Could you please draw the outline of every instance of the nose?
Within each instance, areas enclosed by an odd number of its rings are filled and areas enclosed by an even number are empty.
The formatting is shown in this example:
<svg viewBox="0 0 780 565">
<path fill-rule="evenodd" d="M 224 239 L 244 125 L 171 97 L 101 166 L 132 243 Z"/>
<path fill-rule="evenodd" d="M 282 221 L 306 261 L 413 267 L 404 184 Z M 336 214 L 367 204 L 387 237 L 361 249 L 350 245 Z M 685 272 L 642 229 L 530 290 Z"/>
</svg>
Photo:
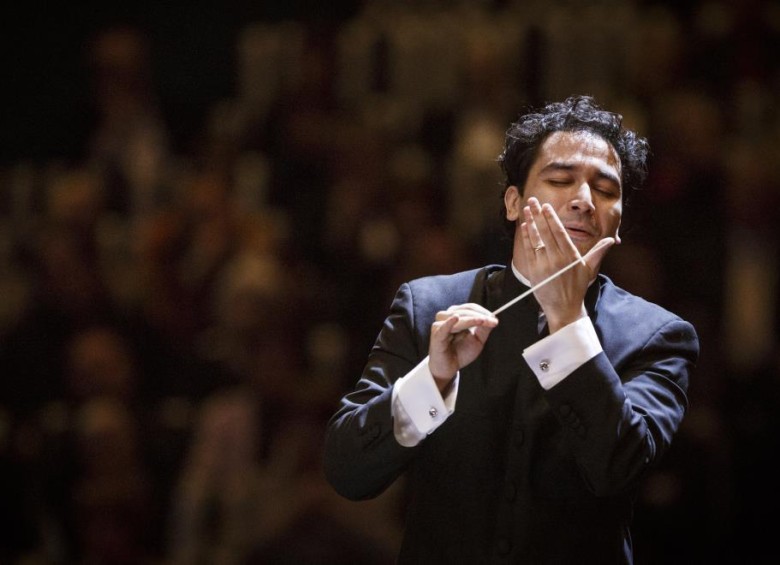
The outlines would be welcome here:
<svg viewBox="0 0 780 565">
<path fill-rule="evenodd" d="M 595 208 L 593 204 L 591 189 L 587 182 L 583 182 L 572 196 L 569 202 L 569 207 L 571 210 L 590 214 L 590 213 L 594 212 Z"/>
</svg>

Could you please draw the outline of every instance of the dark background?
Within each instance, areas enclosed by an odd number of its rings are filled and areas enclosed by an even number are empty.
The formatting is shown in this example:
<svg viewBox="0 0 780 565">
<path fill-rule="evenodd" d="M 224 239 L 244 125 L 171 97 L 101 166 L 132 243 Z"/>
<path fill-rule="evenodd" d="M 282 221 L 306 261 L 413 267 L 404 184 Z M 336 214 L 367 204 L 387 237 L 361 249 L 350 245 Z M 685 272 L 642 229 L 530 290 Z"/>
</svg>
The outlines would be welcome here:
<svg viewBox="0 0 780 565">
<path fill-rule="evenodd" d="M 778 182 L 780 7 L 770 1 L 662 2 L 313 2 L 158 3 L 53 5 L 28 1 L 3 18 L 2 67 L 5 72 L 0 146 L 0 563 L 184 563 L 284 563 L 390 563 L 400 537 L 403 483 L 373 502 L 349 503 L 336 497 L 322 480 L 319 456 L 323 429 L 341 394 L 355 382 L 397 286 L 409 278 L 507 260 L 508 245 L 498 230 L 498 169 L 491 143 L 524 108 L 571 94 L 590 92 L 648 138 L 653 149 L 648 182 L 627 207 L 622 246 L 611 251 L 603 269 L 619 284 L 692 320 L 701 338 L 702 358 L 690 388 L 690 411 L 662 466 L 650 472 L 638 497 L 633 532 L 638 563 L 775 563 L 773 519 L 780 400 Z M 239 36 L 255 24 L 270 33 L 292 23 L 303 34 L 302 51 L 274 70 L 285 77 L 261 111 L 243 99 Z M 399 43 L 422 36 L 461 55 L 458 78 L 443 99 L 424 99 L 426 77 L 394 78 L 392 65 Z M 339 40 L 355 21 L 374 22 L 370 83 L 356 99 L 339 96 Z M 127 68 L 96 65 L 95 40 L 111 30 L 127 27 L 148 51 Z M 139 104 L 129 114 L 105 112 L 113 94 L 125 93 Z M 466 5 L 474 12 L 437 35 Z M 281 45 L 299 45 L 293 30 Z M 517 44 L 495 42 L 517 34 Z"/>
<path fill-rule="evenodd" d="M 288 20 L 307 21 L 318 27 L 332 28 L 357 13 L 362 3 L 356 0 L 339 0 L 323 5 L 312 0 L 293 0 L 289 2 L 165 2 L 86 2 L 68 6 L 33 1 L 17 5 L 6 23 L 2 41 L 4 66 L 8 73 L 6 114 L 2 131 L 2 158 L 5 165 L 23 159 L 79 158 L 82 154 L 94 120 L 90 99 L 90 75 L 87 50 L 88 40 L 107 27 L 130 24 L 143 29 L 152 42 L 152 57 L 156 83 L 166 116 L 178 145 L 184 148 L 201 125 L 203 115 L 214 102 L 235 91 L 235 36 L 244 24 L 251 21 L 276 22 Z"/>
</svg>

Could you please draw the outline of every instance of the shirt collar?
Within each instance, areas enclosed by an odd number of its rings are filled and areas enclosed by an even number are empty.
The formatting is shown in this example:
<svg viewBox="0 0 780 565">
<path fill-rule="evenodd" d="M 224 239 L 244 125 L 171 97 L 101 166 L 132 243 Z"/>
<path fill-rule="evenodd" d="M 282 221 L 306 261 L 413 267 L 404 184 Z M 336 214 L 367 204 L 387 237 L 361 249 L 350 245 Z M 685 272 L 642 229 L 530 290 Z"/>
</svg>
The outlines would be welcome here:
<svg viewBox="0 0 780 565">
<path fill-rule="evenodd" d="M 529 280 L 516 268 L 513 261 L 511 261 L 510 264 L 512 271 L 514 275 L 521 283 L 530 288 L 531 284 Z M 598 277 L 598 275 L 588 284 L 589 289 Z"/>
<path fill-rule="evenodd" d="M 510 264 L 512 271 L 517 279 L 526 286 L 530 288 L 531 286 L 530 281 L 523 275 L 520 272 L 515 266 L 513 261 L 511 261 Z"/>
<path fill-rule="evenodd" d="M 600 296 L 601 288 L 601 284 L 592 284 L 599 279 L 599 274 L 590 282 L 586 294 L 585 301 L 586 310 L 590 316 L 595 312 L 596 305 Z M 512 271 L 516 279 L 522 284 L 530 288 L 531 286 L 530 282 L 516 267 L 512 260 L 510 264 Z M 545 320 L 544 313 L 539 307 L 540 323 L 540 332 Z"/>
</svg>

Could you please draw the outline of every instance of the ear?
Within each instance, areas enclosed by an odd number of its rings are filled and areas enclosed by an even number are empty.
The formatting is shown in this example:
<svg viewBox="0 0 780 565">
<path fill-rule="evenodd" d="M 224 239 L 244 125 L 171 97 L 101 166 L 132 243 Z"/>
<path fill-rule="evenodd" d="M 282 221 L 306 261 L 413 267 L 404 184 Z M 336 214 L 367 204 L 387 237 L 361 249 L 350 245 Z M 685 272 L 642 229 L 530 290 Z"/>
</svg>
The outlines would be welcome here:
<svg viewBox="0 0 780 565">
<path fill-rule="evenodd" d="M 506 211 L 506 219 L 513 222 L 518 220 L 521 216 L 522 206 L 522 198 L 516 185 L 511 185 L 506 190 L 504 194 L 504 200 Z"/>
</svg>

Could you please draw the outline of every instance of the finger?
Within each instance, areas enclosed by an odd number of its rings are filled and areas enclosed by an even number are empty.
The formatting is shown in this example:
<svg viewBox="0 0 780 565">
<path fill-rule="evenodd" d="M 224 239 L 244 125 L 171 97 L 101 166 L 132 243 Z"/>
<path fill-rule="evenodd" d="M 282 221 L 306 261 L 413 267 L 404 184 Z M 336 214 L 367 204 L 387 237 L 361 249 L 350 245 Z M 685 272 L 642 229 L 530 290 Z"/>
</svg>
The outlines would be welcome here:
<svg viewBox="0 0 780 565">
<path fill-rule="evenodd" d="M 459 320 L 459 316 L 451 316 L 441 321 L 437 321 L 432 325 L 431 336 L 431 342 L 445 343 L 449 339 L 452 333 L 452 329 Z"/>
<path fill-rule="evenodd" d="M 463 315 L 459 315 L 458 320 L 452 327 L 450 330 L 451 333 L 457 333 L 479 327 L 494 327 L 499 323 L 496 317 L 491 315 L 485 316 L 481 315 L 477 316 Z"/>
<path fill-rule="evenodd" d="M 530 211 L 532 215 L 540 240 L 545 247 L 545 253 L 548 254 L 557 252 L 560 248 L 555 236 L 552 232 L 548 218 L 544 211 L 548 208 L 551 209 L 550 204 L 545 204 L 544 207 L 535 199 L 531 199 Z"/>
<path fill-rule="evenodd" d="M 473 329 L 473 334 L 480 342 L 484 344 L 488 338 L 489 335 L 496 326 L 492 325 L 490 326 L 479 326 Z M 496 325 L 498 324 L 498 320 L 496 320 Z"/>
<path fill-rule="evenodd" d="M 538 201 L 531 199 L 528 205 L 523 208 L 524 217 L 527 227 L 527 231 L 532 250 L 537 252 L 544 247 L 545 244 L 539 231 L 539 227 L 536 222 L 536 218 L 539 217 L 538 214 L 534 214 L 534 210 L 538 208 Z"/>
<path fill-rule="evenodd" d="M 462 320 L 476 318 L 486 318 L 490 320 L 495 318 L 491 311 L 490 311 L 483 306 L 475 303 L 468 303 L 464 304 L 451 306 L 445 311 L 436 312 L 435 321 L 441 323 L 453 316 L 456 316 Z"/>
<path fill-rule="evenodd" d="M 436 320 L 433 325 L 432 334 L 437 334 L 438 338 L 443 340 L 449 334 L 453 334 L 472 329 L 480 326 L 495 327 L 498 322 L 497 318 L 489 311 L 483 307 L 477 304 L 467 304 L 452 307 L 446 311 L 436 313 Z"/>
<path fill-rule="evenodd" d="M 617 242 L 613 237 L 608 237 L 600 240 L 589 250 L 583 258 L 591 272 L 594 273 L 598 270 L 608 250 Z"/>
<path fill-rule="evenodd" d="M 564 253 L 568 260 L 571 261 L 578 257 L 579 252 L 574 244 L 560 219 L 551 205 L 547 203 L 542 206 L 541 213 L 545 221 L 537 223 L 543 226 L 545 233 L 541 234 L 546 237 L 545 241 L 553 242 L 562 253 Z"/>
<path fill-rule="evenodd" d="M 520 226 L 521 232 L 521 247 L 523 255 L 523 261 L 527 262 L 531 260 L 535 254 L 533 248 L 528 231 L 528 226 L 527 222 L 523 222 Z"/>
<path fill-rule="evenodd" d="M 479 315 L 492 316 L 491 311 L 485 307 L 477 303 L 466 303 L 458 305 L 453 305 L 447 311 L 453 314 L 458 314 L 462 313 L 466 314 L 470 313 Z"/>
</svg>

